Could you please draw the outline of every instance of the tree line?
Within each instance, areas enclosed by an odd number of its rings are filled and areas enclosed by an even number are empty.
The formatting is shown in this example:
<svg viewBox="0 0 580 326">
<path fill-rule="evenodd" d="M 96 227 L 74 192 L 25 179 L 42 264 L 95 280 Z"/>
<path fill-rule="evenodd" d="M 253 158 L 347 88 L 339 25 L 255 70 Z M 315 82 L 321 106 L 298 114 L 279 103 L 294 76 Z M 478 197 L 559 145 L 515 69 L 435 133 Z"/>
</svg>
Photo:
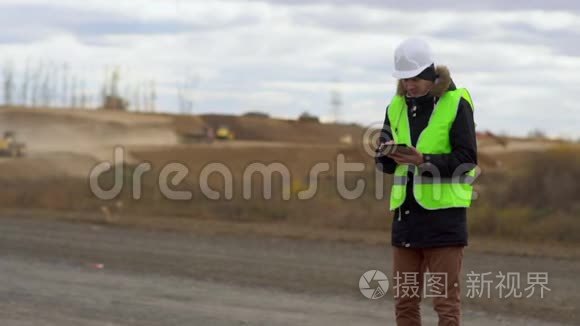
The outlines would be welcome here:
<svg viewBox="0 0 580 326">
<path fill-rule="evenodd" d="M 0 102 L 6 106 L 77 108 L 81 109 L 98 108 L 105 108 L 112 98 L 125 104 L 123 109 L 130 109 L 134 111 L 156 112 L 157 93 L 155 80 L 137 81 L 122 80 L 122 69 L 118 66 L 105 68 L 100 84 L 93 79 L 89 79 L 74 71 L 68 63 L 40 62 L 33 63 L 28 59 L 23 68 L 18 69 L 12 61 L 5 62 L 1 72 L 2 84 Z"/>
</svg>

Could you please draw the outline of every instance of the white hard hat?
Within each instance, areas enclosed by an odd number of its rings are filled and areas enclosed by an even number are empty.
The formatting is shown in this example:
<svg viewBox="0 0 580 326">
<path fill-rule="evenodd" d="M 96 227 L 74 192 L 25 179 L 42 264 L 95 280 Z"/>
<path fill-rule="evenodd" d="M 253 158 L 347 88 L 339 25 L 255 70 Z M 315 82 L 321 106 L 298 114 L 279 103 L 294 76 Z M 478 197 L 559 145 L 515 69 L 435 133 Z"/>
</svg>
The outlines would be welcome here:
<svg viewBox="0 0 580 326">
<path fill-rule="evenodd" d="M 395 70 L 392 75 L 398 79 L 403 79 L 416 77 L 419 74 L 434 63 L 430 46 L 423 40 L 416 38 L 409 38 L 401 43 L 395 50 L 394 58 Z"/>
</svg>

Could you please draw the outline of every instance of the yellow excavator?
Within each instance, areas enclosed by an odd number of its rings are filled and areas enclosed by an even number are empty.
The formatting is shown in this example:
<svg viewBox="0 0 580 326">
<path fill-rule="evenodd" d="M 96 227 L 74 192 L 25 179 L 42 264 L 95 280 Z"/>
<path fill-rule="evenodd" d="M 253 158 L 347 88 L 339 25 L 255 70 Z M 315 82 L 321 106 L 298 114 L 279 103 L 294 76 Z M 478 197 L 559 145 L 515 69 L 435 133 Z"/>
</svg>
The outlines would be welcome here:
<svg viewBox="0 0 580 326">
<path fill-rule="evenodd" d="M 6 131 L 0 139 L 0 156 L 9 157 L 20 157 L 25 155 L 26 151 L 26 143 L 18 142 L 15 137 L 15 133 L 12 131 Z"/>
<path fill-rule="evenodd" d="M 224 125 L 221 125 L 216 131 L 215 138 L 221 140 L 231 140 L 235 139 L 235 135 L 232 130 L 228 127 Z"/>
</svg>

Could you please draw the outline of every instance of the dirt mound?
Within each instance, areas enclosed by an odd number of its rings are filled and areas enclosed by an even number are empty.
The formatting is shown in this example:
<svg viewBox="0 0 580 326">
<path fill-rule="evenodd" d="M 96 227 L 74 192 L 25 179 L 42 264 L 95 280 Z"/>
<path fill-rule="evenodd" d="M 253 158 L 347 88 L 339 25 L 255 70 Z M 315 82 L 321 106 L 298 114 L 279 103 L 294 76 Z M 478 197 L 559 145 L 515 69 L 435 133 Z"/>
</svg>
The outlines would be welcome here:
<svg viewBox="0 0 580 326">
<path fill-rule="evenodd" d="M 177 134 L 187 134 L 192 132 L 199 131 L 208 126 L 206 122 L 199 116 L 173 116 L 173 123 L 175 130 Z"/>
<path fill-rule="evenodd" d="M 320 144 L 336 144 L 340 143 L 340 138 L 346 135 L 350 135 L 354 143 L 361 142 L 364 131 L 362 127 L 356 125 L 336 124 L 327 124 L 311 122 L 302 122 L 294 120 L 287 120 L 248 116 L 215 115 L 214 114 L 200 116 L 206 124 L 214 128 L 217 128 L 223 125 L 228 127 L 234 132 L 236 139 L 283 142 L 313 143 Z"/>
<path fill-rule="evenodd" d="M 33 109 L 1 109 L 0 114 L 0 131 L 13 130 L 17 132 L 17 137 L 26 143 L 30 153 L 39 153 L 61 151 L 89 154 L 96 150 L 117 145 L 146 144 L 169 144 L 177 142 L 171 118 L 162 116 L 150 116 L 125 112 L 115 112 L 80 110 Z"/>
<path fill-rule="evenodd" d="M 132 126 L 137 125 L 153 125 L 168 124 L 172 122 L 172 115 L 123 111 L 102 110 L 80 109 L 39 108 L 9 107 L 2 107 L 0 110 L 1 114 L 14 115 L 18 115 L 31 117 L 43 117 L 55 119 L 66 119 L 72 122 L 76 120 L 89 120 L 98 123 L 112 123 L 118 125 Z"/>
<path fill-rule="evenodd" d="M 16 132 L 17 139 L 27 144 L 27 157 L 20 159 L 2 159 L 1 164 L 5 174 L 14 178 L 31 178 L 43 176 L 87 176 L 91 168 L 100 161 L 112 160 L 115 146 L 152 145 L 169 145 L 178 143 L 174 128 L 174 118 L 169 115 L 162 115 L 96 110 L 8 108 L 4 107 L 0 111 L 0 132 L 11 130 Z M 130 153 L 126 153 L 127 157 L 130 161 Z"/>
</svg>

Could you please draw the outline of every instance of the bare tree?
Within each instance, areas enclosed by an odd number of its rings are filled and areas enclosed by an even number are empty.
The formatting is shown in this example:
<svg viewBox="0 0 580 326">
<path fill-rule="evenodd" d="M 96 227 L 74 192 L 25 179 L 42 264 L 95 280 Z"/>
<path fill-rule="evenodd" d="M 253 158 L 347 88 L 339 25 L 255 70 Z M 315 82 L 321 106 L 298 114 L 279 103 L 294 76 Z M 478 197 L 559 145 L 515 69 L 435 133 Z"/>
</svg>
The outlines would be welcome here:
<svg viewBox="0 0 580 326">
<path fill-rule="evenodd" d="M 32 79 L 31 92 L 31 104 L 34 108 L 38 105 L 40 101 L 39 102 L 40 85 L 43 72 L 43 66 L 42 62 L 39 62 L 36 70 L 34 74 Z"/>
<path fill-rule="evenodd" d="M 75 108 L 77 108 L 78 103 L 77 102 L 77 86 L 78 81 L 76 76 L 73 76 L 71 80 L 71 90 L 70 107 Z"/>
<path fill-rule="evenodd" d="M 127 106 L 132 109 L 133 104 L 132 104 L 130 100 L 129 102 L 130 94 L 132 94 L 131 86 L 128 82 L 124 87 L 123 90 L 124 98 L 128 99 L 127 100 Z"/>
<path fill-rule="evenodd" d="M 185 113 L 185 102 L 184 89 L 180 83 L 179 81 L 177 84 L 177 94 L 178 108 L 180 113 Z"/>
<path fill-rule="evenodd" d="M 49 89 L 49 106 L 59 106 L 58 86 L 59 82 L 59 65 L 55 63 L 50 63 L 50 71 L 52 75 L 51 74 Z"/>
<path fill-rule="evenodd" d="M 151 80 L 150 83 L 150 110 L 151 112 L 155 112 L 156 110 L 156 101 L 157 97 L 156 88 L 156 84 L 154 80 Z"/>
<path fill-rule="evenodd" d="M 85 109 L 87 104 L 87 103 L 86 84 L 85 79 L 81 79 L 80 82 L 80 91 L 79 106 L 81 109 Z"/>
<path fill-rule="evenodd" d="M 30 72 L 30 59 L 27 59 L 24 73 L 22 82 L 20 98 L 21 98 L 21 102 L 23 106 L 27 106 L 28 104 L 28 98 L 30 79 L 31 79 Z"/>
<path fill-rule="evenodd" d="M 109 69 L 107 66 L 105 69 L 105 76 L 103 84 L 101 90 L 101 106 L 104 107 L 105 107 L 107 99 L 109 88 Z"/>
<path fill-rule="evenodd" d="M 141 111 L 141 85 L 139 84 L 137 84 L 134 89 L 134 100 L 135 110 L 137 111 Z"/>
<path fill-rule="evenodd" d="M 62 66 L 62 93 L 60 98 L 62 107 L 66 107 L 68 102 L 69 97 L 68 96 L 69 88 L 68 90 L 69 85 L 68 80 L 69 82 L 69 71 L 70 73 L 69 65 L 65 62 Z"/>
<path fill-rule="evenodd" d="M 43 71 L 44 75 L 42 79 L 41 90 L 42 106 L 46 106 L 45 107 L 49 106 L 50 98 L 50 67 L 47 65 L 45 69 Z"/>
<path fill-rule="evenodd" d="M 120 77 L 120 71 L 118 66 L 113 69 L 113 71 L 111 75 L 111 79 L 109 95 L 113 96 L 114 97 L 118 97 L 119 95 L 119 90 L 118 92 L 119 87 Z"/>
<path fill-rule="evenodd" d="M 534 129 L 528 132 L 528 138 L 538 139 L 542 140 L 547 138 L 547 136 L 543 129 L 537 128 Z"/>
<path fill-rule="evenodd" d="M 143 105 L 144 111 L 149 112 L 151 111 L 151 106 L 150 102 L 149 91 L 148 86 L 149 86 L 147 82 L 142 82 L 143 91 L 142 93 Z"/>
<path fill-rule="evenodd" d="M 4 104 L 7 105 L 12 105 L 13 86 L 14 71 L 14 67 L 11 61 L 9 61 L 5 63 L 4 70 Z"/>
</svg>

